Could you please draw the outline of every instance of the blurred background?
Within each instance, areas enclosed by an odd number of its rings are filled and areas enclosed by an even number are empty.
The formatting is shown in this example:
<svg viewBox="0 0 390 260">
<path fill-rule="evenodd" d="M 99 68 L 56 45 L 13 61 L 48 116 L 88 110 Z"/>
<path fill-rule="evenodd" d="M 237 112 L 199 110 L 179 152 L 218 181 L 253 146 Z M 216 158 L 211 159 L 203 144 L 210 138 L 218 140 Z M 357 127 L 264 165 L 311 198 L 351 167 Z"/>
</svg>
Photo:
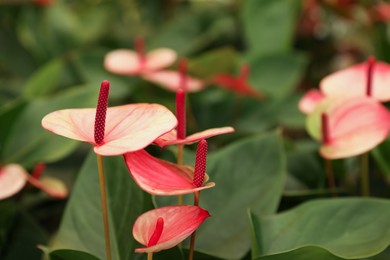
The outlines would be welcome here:
<svg viewBox="0 0 390 260">
<path fill-rule="evenodd" d="M 235 127 L 236 134 L 217 137 L 209 144 L 212 151 L 246 135 L 280 129 L 287 154 L 288 180 L 280 209 L 288 208 L 312 196 L 319 196 L 314 191 L 326 185 L 322 161 L 317 154 L 318 144 L 309 138 L 305 130 L 305 116 L 297 108 L 298 101 L 305 91 L 316 86 L 322 78 L 332 72 L 375 56 L 379 60 L 390 62 L 390 43 L 389 38 L 390 2 L 375 0 L 136 0 L 0 0 L 0 165 L 17 162 L 31 172 L 35 165 L 42 162 L 46 164 L 45 174 L 61 179 L 71 191 L 82 163 L 90 147 L 48 133 L 40 127 L 40 120 L 45 114 L 61 108 L 94 107 L 101 80 L 108 79 L 111 83 L 110 105 L 141 102 L 160 103 L 174 110 L 175 94 L 139 77 L 115 75 L 105 70 L 103 65 L 105 54 L 119 48 L 134 49 L 135 38 L 144 38 L 146 51 L 161 47 L 173 48 L 178 54 L 180 59 L 185 58 L 189 63 L 189 74 L 204 81 L 207 86 L 204 90 L 189 95 L 188 133 L 229 125 Z M 20 259 L 20 248 L 26 251 L 31 250 L 31 259 L 39 259 L 41 253 L 34 248 L 37 243 L 45 244 L 58 228 L 67 200 L 56 200 L 28 186 L 11 201 L 1 202 L 0 210 L 0 259 Z M 228 74 L 236 77 L 244 65 L 249 67 L 248 83 L 266 98 L 260 99 L 222 86 L 213 81 L 215 75 Z M 386 141 L 377 151 L 375 157 L 382 172 L 372 176 L 376 188 L 373 193 L 380 196 L 390 196 L 388 189 L 382 182 L 390 180 L 390 165 L 383 159 L 390 148 L 390 142 Z M 337 179 L 347 184 L 355 182 L 354 175 L 343 176 L 346 168 L 350 172 L 356 172 L 356 162 L 352 159 L 335 163 Z M 154 148 L 154 153 L 167 158 L 173 157 Z M 177 71 L 177 62 L 169 68 Z M 302 192 L 297 195 L 288 189 Z"/>
</svg>

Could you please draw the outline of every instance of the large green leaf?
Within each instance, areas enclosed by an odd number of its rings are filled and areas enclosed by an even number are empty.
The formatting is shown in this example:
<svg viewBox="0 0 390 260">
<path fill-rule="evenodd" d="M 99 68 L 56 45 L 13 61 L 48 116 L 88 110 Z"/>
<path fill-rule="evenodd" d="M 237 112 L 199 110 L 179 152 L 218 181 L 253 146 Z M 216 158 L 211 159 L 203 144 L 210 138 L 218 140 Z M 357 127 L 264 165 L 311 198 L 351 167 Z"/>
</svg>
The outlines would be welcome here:
<svg viewBox="0 0 390 260">
<path fill-rule="evenodd" d="M 0 249 L 0 255 L 1 259 L 5 260 L 26 259 L 40 259 L 42 256 L 42 251 L 36 246 L 47 243 L 48 238 L 47 235 L 35 221 L 31 216 L 24 212 L 19 211 L 13 216 L 12 223 L 9 228 L 6 240 L 4 243 L 5 247 Z M 10 213 L 5 212 L 6 214 Z M 4 214 L 3 212 L 0 214 Z"/>
<path fill-rule="evenodd" d="M 203 79 L 209 79 L 218 74 L 226 73 L 230 72 L 237 62 L 238 58 L 238 55 L 235 50 L 230 47 L 223 47 L 218 49 L 207 52 L 199 56 L 194 59 L 190 60 L 189 65 L 189 70 L 194 76 L 199 77 Z"/>
<path fill-rule="evenodd" d="M 84 252 L 73 250 L 69 250 L 64 249 L 60 250 L 56 250 L 50 253 L 49 256 L 50 260 L 99 260 L 99 258 Z"/>
<path fill-rule="evenodd" d="M 251 67 L 250 79 L 249 80 L 252 86 L 265 93 L 266 97 L 269 99 L 280 99 L 290 95 L 293 90 L 300 82 L 305 72 L 307 61 L 306 55 L 295 52 L 284 52 L 286 53 L 268 54 L 259 58 L 251 59 L 250 63 Z"/>
<path fill-rule="evenodd" d="M 287 252 L 279 254 L 272 255 L 255 258 L 257 260 L 294 260 L 292 259 L 301 260 L 314 260 L 312 259 L 319 260 L 342 260 L 343 258 L 338 257 L 323 249 L 319 247 L 312 246 L 308 246 L 306 247 L 297 249 Z"/>
<path fill-rule="evenodd" d="M 225 259 L 238 259 L 243 257 L 248 251 L 250 247 L 249 228 L 246 214 L 247 208 L 252 208 L 258 214 L 264 216 L 275 212 L 282 194 L 286 171 L 284 155 L 282 151 L 280 138 L 278 133 L 264 134 L 245 139 L 212 154 L 208 158 L 207 170 L 211 181 L 216 182 L 216 187 L 200 192 L 200 205 L 211 213 L 212 217 L 204 222 L 197 232 L 196 249 L 202 252 Z M 186 203 L 191 204 L 193 199 L 188 195 Z M 166 202 L 164 198 L 159 198 Z"/>
<path fill-rule="evenodd" d="M 252 215 L 252 223 L 256 223 L 253 227 L 256 239 L 255 248 L 259 256 L 264 256 L 289 253 L 290 255 L 309 254 L 322 256 L 327 251 L 333 255 L 341 258 L 352 259 L 367 257 L 378 254 L 390 245 L 390 201 L 381 199 L 361 198 L 344 198 L 342 199 L 313 200 L 284 213 L 261 218 L 260 220 Z"/>
<path fill-rule="evenodd" d="M 69 154 L 76 146 L 77 142 L 56 135 L 45 130 L 41 126 L 41 120 L 47 114 L 53 111 L 66 108 L 89 107 L 95 106 L 98 88 L 93 89 L 85 86 L 78 86 L 80 87 L 62 92 L 53 98 L 39 99 L 28 103 L 18 115 L 18 117 L 14 122 L 10 129 L 9 134 L 2 150 L 2 163 L 17 162 L 26 166 L 31 166 L 40 161 L 55 161 Z"/>
<path fill-rule="evenodd" d="M 90 153 L 82 168 L 67 206 L 60 228 L 59 232 L 51 248 L 52 249 L 71 249 L 84 251 L 94 255 L 105 260 L 105 243 L 101 210 L 100 192 L 96 158 L 95 153 Z M 135 259 L 134 247 L 138 246 L 132 236 L 132 227 L 135 220 L 139 215 L 151 207 L 150 198 L 141 191 L 131 178 L 126 167 L 122 157 L 104 157 L 104 166 L 106 173 L 106 183 L 109 206 L 109 219 L 110 223 L 112 255 L 113 259 Z"/>
<path fill-rule="evenodd" d="M 24 97 L 28 99 L 32 99 L 44 96 L 50 93 L 56 87 L 60 80 L 61 73 L 63 69 L 64 64 L 61 59 L 56 59 L 46 64 L 37 70 L 27 82 L 24 88 L 24 94 L 23 92 Z"/>
<path fill-rule="evenodd" d="M 291 47 L 294 35 L 300 0 L 246 0 L 243 5 L 242 12 L 242 17 L 246 40 L 249 46 L 249 52 L 257 56 L 266 54 L 279 52 L 289 50 Z"/>
</svg>

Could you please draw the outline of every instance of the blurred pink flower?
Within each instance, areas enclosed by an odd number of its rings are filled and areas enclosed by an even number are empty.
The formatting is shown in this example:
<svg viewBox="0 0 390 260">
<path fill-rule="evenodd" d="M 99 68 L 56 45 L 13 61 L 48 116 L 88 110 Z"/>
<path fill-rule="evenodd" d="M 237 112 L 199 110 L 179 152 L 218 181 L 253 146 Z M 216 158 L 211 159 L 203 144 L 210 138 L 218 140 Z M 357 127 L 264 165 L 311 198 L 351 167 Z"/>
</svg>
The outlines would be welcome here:
<svg viewBox="0 0 390 260">
<path fill-rule="evenodd" d="M 151 194 L 158 195 L 173 195 L 186 194 L 216 186 L 214 182 L 207 183 L 208 179 L 207 173 L 205 179 L 202 185 L 199 186 L 194 183 L 194 169 L 188 166 L 176 164 L 153 157 L 144 150 L 132 152 L 124 154 L 125 161 L 131 175 L 140 188 Z"/>
<path fill-rule="evenodd" d="M 320 149 L 320 154 L 327 159 L 334 159 L 350 157 L 361 154 L 370 150 L 386 139 L 390 130 L 390 112 L 374 98 L 362 97 L 340 99 L 329 103 L 321 109 L 317 111 L 309 116 L 308 124 L 318 132 L 313 135 L 320 137 L 323 143 Z"/>
<path fill-rule="evenodd" d="M 144 74 L 143 77 L 144 79 L 152 82 L 160 86 L 169 91 L 176 92 L 179 87 L 181 78 L 182 76 L 180 72 L 174 71 L 170 71 L 167 70 L 163 71 L 158 71 L 150 73 Z M 205 86 L 204 82 L 191 76 L 185 75 L 186 87 L 186 91 L 190 93 L 191 92 L 198 92 L 204 88 Z"/>
<path fill-rule="evenodd" d="M 30 175 L 23 167 L 17 164 L 8 164 L 0 168 L 0 200 L 8 198 L 17 193 L 25 186 L 26 182 L 28 182 L 32 185 L 42 190 L 48 194 L 53 197 L 62 199 L 67 197 L 68 191 L 64 184 L 60 180 L 49 177 L 39 177 L 43 169 L 35 170 L 35 174 Z M 40 164 L 36 168 L 41 167 L 42 164 Z"/>
<path fill-rule="evenodd" d="M 298 107 L 300 111 L 306 114 L 310 114 L 313 110 L 314 111 L 317 106 L 325 97 L 321 91 L 317 89 L 312 89 L 307 92 L 304 95 L 300 100 L 298 104 Z"/>
<path fill-rule="evenodd" d="M 220 86 L 233 91 L 239 94 L 255 97 L 260 99 L 264 99 L 264 94 L 255 89 L 254 87 L 249 84 L 248 79 L 249 73 L 249 69 L 250 69 L 248 64 L 244 64 L 241 68 L 240 73 L 237 77 L 227 74 L 222 74 L 214 76 L 213 81 Z"/>
<path fill-rule="evenodd" d="M 177 245 L 194 232 L 210 215 L 207 211 L 197 206 L 189 206 L 171 206 L 155 209 L 147 212 L 138 217 L 133 226 L 133 236 L 138 242 L 147 247 L 141 248 L 137 248 L 134 252 L 142 253 L 159 252 L 159 251 L 171 248 Z"/>
<path fill-rule="evenodd" d="M 100 113 L 95 108 L 75 109 L 66 109 L 53 112 L 45 116 L 42 120 L 42 124 L 43 128 L 56 134 L 77 140 L 91 143 L 94 147 L 95 153 L 106 156 L 121 155 L 127 152 L 136 151 L 142 149 L 151 143 L 158 137 L 174 128 L 177 123 L 175 115 L 162 105 L 156 104 L 132 104 L 114 107 L 109 107 L 107 110 Z M 109 86 L 108 81 L 103 81 L 102 86 Z M 108 89 L 106 95 L 108 99 Z"/>
<path fill-rule="evenodd" d="M 177 54 L 174 50 L 166 48 L 161 48 L 153 50 L 145 55 L 144 48 L 144 44 L 143 39 L 139 38 L 135 40 L 136 51 L 131 50 L 127 49 L 120 49 L 109 52 L 105 57 L 104 62 L 104 67 L 110 72 L 117 74 L 130 76 L 135 75 L 140 75 L 160 70 L 173 64 L 177 58 Z"/>
<path fill-rule="evenodd" d="M 320 88 L 323 94 L 327 97 L 346 97 L 367 96 L 371 96 L 380 101 L 390 101 L 390 64 L 383 62 L 375 61 L 375 58 L 370 58 L 365 62 L 352 66 L 329 75 L 322 79 L 320 83 Z"/>
</svg>

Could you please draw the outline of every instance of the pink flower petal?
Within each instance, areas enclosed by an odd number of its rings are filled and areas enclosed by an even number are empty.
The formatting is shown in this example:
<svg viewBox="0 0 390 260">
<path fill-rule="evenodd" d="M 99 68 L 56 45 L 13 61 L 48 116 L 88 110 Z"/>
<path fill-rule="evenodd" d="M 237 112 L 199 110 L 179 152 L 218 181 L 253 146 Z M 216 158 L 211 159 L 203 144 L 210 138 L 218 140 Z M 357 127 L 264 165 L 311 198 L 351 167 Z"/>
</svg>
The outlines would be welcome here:
<svg viewBox="0 0 390 260">
<path fill-rule="evenodd" d="M 305 93 L 305 94 L 300 100 L 298 104 L 298 107 L 300 111 L 306 114 L 313 112 L 316 107 L 325 97 L 322 93 L 322 92 L 316 89 L 312 89 Z"/>
<path fill-rule="evenodd" d="M 56 198 L 61 199 L 65 199 L 68 195 L 68 191 L 64 183 L 57 179 L 50 177 L 42 177 L 41 179 L 37 179 L 29 175 L 28 174 L 28 179 L 27 179 L 30 184 L 40 189 L 45 192 L 49 195 Z"/>
<path fill-rule="evenodd" d="M 203 223 L 206 218 L 210 217 L 210 214 L 205 210 L 197 206 L 171 206 L 155 209 L 147 212 L 138 217 L 133 226 L 133 236 L 138 242 L 146 246 L 155 230 L 156 224 L 158 218 L 163 218 L 164 222 L 163 230 L 161 236 L 156 245 L 144 248 L 138 248 L 134 251 L 139 253 L 148 252 L 156 252 L 174 247 L 190 235 Z"/>
<path fill-rule="evenodd" d="M 16 164 L 10 164 L 2 167 L 0 167 L 0 200 L 7 198 L 15 194 L 21 190 L 24 186 L 25 185 L 28 174 L 25 170 L 25 169 L 20 166 Z"/>
<path fill-rule="evenodd" d="M 345 158 L 361 154 L 370 150 L 386 139 L 390 129 L 390 112 L 373 98 L 351 98 L 342 103 L 338 103 L 339 105 L 328 108 L 326 112 L 328 116 L 329 134 L 330 140 L 328 144 L 324 144 L 320 149 L 321 155 L 329 159 Z"/>
<path fill-rule="evenodd" d="M 132 104 L 108 108 L 107 112 L 105 136 L 102 144 L 98 146 L 94 144 L 94 122 L 96 109 L 70 109 L 55 111 L 45 116 L 42 120 L 42 126 L 46 129 L 54 133 L 76 140 L 88 142 L 95 146 L 94 150 L 98 154 L 106 156 L 119 155 L 132 151 L 143 149 L 158 137 L 174 128 L 177 123 L 176 117 L 166 108 L 158 104 Z"/>
<path fill-rule="evenodd" d="M 159 72 L 155 72 L 144 74 L 143 77 L 144 79 L 152 82 L 170 91 L 175 92 L 176 92 L 179 87 L 180 79 L 181 76 L 179 72 L 175 71 L 157 71 Z M 187 84 L 187 88 L 186 91 L 189 92 L 197 92 L 203 89 L 204 88 L 204 84 L 201 80 L 193 78 L 194 77 L 187 76 L 186 79 Z"/>
<path fill-rule="evenodd" d="M 153 50 L 147 54 L 145 66 L 148 71 L 154 71 L 162 69 L 169 66 L 173 64 L 177 58 L 177 55 L 175 51 L 171 49 L 165 48 L 161 48 Z"/>
<path fill-rule="evenodd" d="M 368 62 L 364 62 L 334 73 L 324 78 L 320 83 L 321 91 L 327 96 L 341 96 L 345 97 L 362 96 L 366 96 L 366 84 L 367 76 Z M 376 62 L 373 68 L 372 87 L 372 96 L 381 101 L 390 101 L 390 65 L 383 62 Z"/>
<path fill-rule="evenodd" d="M 237 78 L 233 76 L 226 74 L 222 74 L 214 77 L 213 81 L 220 86 L 233 91 L 240 94 L 259 98 L 262 99 L 264 98 L 264 95 L 257 90 L 255 89 L 246 82 L 246 80 L 239 77 Z"/>
<path fill-rule="evenodd" d="M 191 167 L 179 165 L 158 159 L 150 155 L 144 150 L 124 154 L 125 161 L 131 175 L 135 181 L 140 187 L 142 189 L 149 193 L 157 195 L 173 195 L 186 194 L 205 189 L 215 186 L 215 183 L 207 183 L 200 187 L 196 187 L 193 183 L 193 177 L 194 171 Z M 206 176 L 205 181 L 209 178 Z"/>
<path fill-rule="evenodd" d="M 135 52 L 131 50 L 123 49 L 119 49 L 110 52 L 106 55 L 104 61 L 104 65 L 105 69 L 112 73 L 116 74 L 125 75 L 136 75 L 141 73 L 141 65 L 139 55 Z"/>
<path fill-rule="evenodd" d="M 172 130 L 161 136 L 153 142 L 162 148 L 169 145 L 176 144 L 191 144 L 199 141 L 202 139 L 206 139 L 217 135 L 230 133 L 235 131 L 233 127 L 223 127 L 219 128 L 214 128 L 205 130 L 201 132 L 196 133 L 186 137 L 185 139 L 177 139 L 177 134 L 175 129 Z"/>
</svg>

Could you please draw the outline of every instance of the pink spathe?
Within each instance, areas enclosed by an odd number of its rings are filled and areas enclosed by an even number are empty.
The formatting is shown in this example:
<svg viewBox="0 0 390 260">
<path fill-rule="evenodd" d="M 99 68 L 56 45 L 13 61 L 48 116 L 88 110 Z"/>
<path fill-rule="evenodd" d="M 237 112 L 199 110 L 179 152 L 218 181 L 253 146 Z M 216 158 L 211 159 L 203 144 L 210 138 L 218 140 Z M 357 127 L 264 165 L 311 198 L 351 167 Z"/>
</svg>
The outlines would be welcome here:
<svg viewBox="0 0 390 260">
<path fill-rule="evenodd" d="M 371 86 L 371 96 L 380 101 L 390 101 L 390 64 L 383 62 L 376 61 L 374 64 L 370 64 L 370 58 L 368 61 L 352 66 L 329 75 L 320 81 L 320 88 L 323 94 L 328 97 L 347 97 L 366 96 L 367 92 L 367 80 L 369 76 L 369 66 L 372 65 Z"/>
<path fill-rule="evenodd" d="M 141 244 L 147 246 L 151 238 L 155 232 L 157 220 L 161 218 L 163 219 L 163 230 L 156 244 L 155 245 L 143 248 L 137 248 L 134 252 L 142 253 L 159 252 L 159 251 L 171 248 L 177 245 L 193 233 L 210 215 L 207 211 L 197 206 L 171 206 L 155 209 L 147 212 L 138 217 L 133 226 L 133 237 Z"/>
<path fill-rule="evenodd" d="M 304 95 L 300 100 L 298 104 L 298 107 L 301 112 L 305 114 L 309 114 L 314 111 L 317 106 L 325 97 L 321 91 L 317 89 L 312 89 L 307 92 Z"/>
<path fill-rule="evenodd" d="M 221 127 L 219 128 L 214 128 L 205 130 L 188 136 L 183 139 L 178 139 L 177 136 L 176 130 L 174 129 L 170 131 L 156 139 L 153 143 L 161 147 L 162 148 L 169 145 L 178 144 L 192 144 L 204 139 L 218 135 L 223 134 L 231 133 L 235 131 L 233 127 Z"/>
<path fill-rule="evenodd" d="M 151 194 L 158 195 L 175 195 L 186 194 L 216 186 L 214 182 L 206 183 L 208 180 L 208 175 L 205 175 L 205 181 L 202 185 L 198 187 L 193 183 L 194 175 L 194 169 L 188 166 L 176 164 L 153 157 L 144 150 L 124 154 L 125 161 L 131 175 L 140 188 Z"/>
<path fill-rule="evenodd" d="M 94 125 L 96 109 L 92 108 L 78 109 L 66 109 L 53 112 L 45 116 L 42 120 L 42 124 L 43 128 L 56 134 L 64 136 L 76 140 L 88 142 L 94 145 L 94 151 L 98 154 L 105 156 L 121 155 L 127 152 L 136 151 L 142 149 L 151 143 L 160 136 L 176 127 L 177 121 L 175 115 L 162 105 L 156 104 L 151 104 L 142 103 L 138 104 L 132 104 L 108 108 L 106 121 L 104 138 L 101 144 L 96 144 L 94 138 Z"/>
<path fill-rule="evenodd" d="M 104 62 L 104 67 L 110 72 L 115 74 L 131 76 L 134 75 L 139 75 L 156 71 L 160 70 L 169 66 L 173 64 L 177 58 L 177 54 L 174 50 L 166 48 L 160 48 L 151 51 L 144 56 L 134 51 L 127 49 L 120 49 L 109 52 L 105 57 Z"/>
<path fill-rule="evenodd" d="M 370 150 L 386 139 L 390 129 L 390 112 L 374 98 L 362 97 L 346 99 L 342 102 L 338 102 L 326 108 L 325 110 L 327 117 L 328 141 L 321 146 L 320 151 L 321 155 L 326 158 L 331 159 L 345 158 L 361 154 Z"/>
</svg>

